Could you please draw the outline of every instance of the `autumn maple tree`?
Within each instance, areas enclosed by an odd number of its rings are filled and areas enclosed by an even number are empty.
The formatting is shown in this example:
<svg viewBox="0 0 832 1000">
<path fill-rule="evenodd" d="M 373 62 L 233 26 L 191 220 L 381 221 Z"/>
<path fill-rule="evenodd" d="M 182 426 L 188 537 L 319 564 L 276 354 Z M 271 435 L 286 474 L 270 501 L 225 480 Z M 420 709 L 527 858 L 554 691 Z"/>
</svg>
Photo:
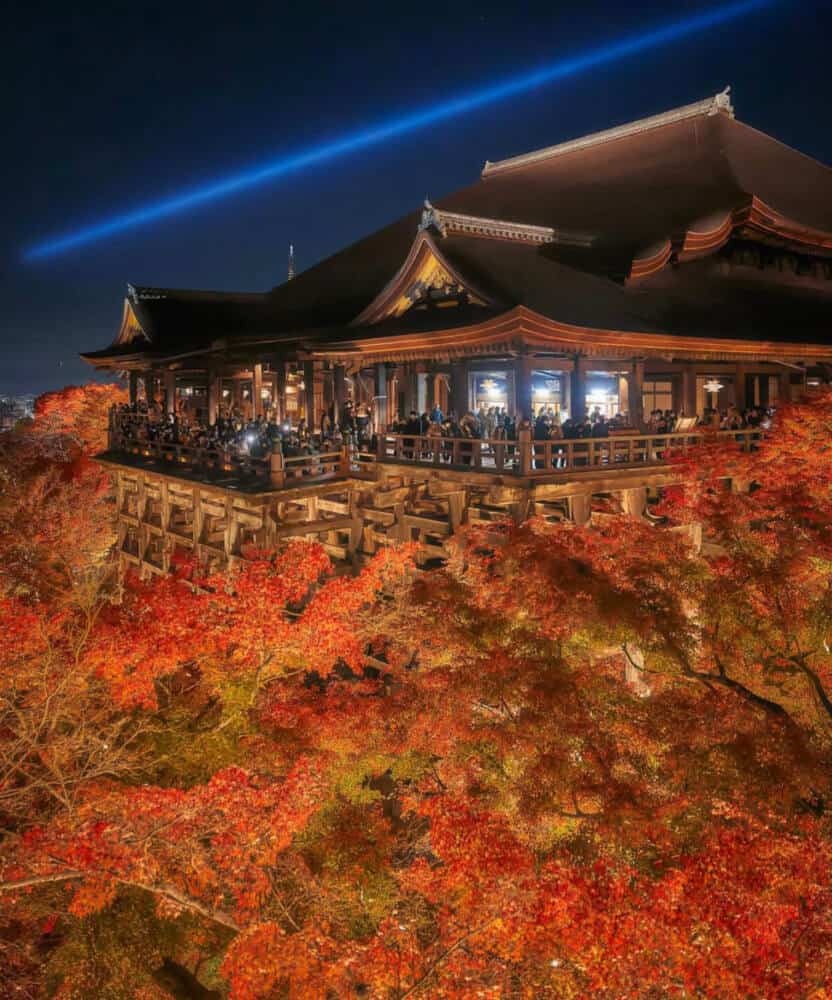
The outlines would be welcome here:
<svg viewBox="0 0 832 1000">
<path fill-rule="evenodd" d="M 91 587 L 80 554 L 54 570 L 41 543 L 57 492 L 31 493 L 30 563 L 20 556 L 5 569 L 0 664 L 0 875 L 4 979 L 30 993 L 68 997 L 405 998 L 827 997 L 832 991 L 832 838 L 829 816 L 832 457 L 832 398 L 824 396 L 780 411 L 772 434 L 750 455 L 716 442 L 682 456 L 684 486 L 668 490 L 650 523 L 606 511 L 585 528 L 535 520 L 460 532 L 443 567 L 419 572 L 413 546 L 382 550 L 354 576 L 337 573 L 320 546 L 301 542 L 251 556 L 244 567 L 206 579 L 197 566 L 148 583 L 129 576 L 121 586 L 99 571 Z M 40 451 L 40 474 L 106 495 L 99 480 L 63 478 L 65 458 Z M 88 568 L 105 565 L 110 514 L 95 506 L 100 547 L 89 545 Z M 81 441 L 87 406 L 48 433 Z"/>
</svg>

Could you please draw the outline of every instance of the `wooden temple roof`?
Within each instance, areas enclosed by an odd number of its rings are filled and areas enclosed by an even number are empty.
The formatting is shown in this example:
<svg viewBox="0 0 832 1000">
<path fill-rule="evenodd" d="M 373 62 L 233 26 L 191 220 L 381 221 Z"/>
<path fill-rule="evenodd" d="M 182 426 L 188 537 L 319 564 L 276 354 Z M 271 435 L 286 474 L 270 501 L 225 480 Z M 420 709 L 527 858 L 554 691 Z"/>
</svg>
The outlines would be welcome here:
<svg viewBox="0 0 832 1000">
<path fill-rule="evenodd" d="M 522 309 L 558 326 L 641 335 L 637 350 L 667 352 L 666 338 L 753 340 L 764 354 L 784 345 L 832 346 L 832 170 L 735 119 L 726 93 L 705 102 L 485 167 L 478 182 L 374 233 L 263 295 L 130 287 L 120 334 L 110 348 L 82 355 L 94 365 L 118 367 L 139 358 L 158 363 L 185 355 L 267 343 L 326 353 L 326 345 L 364 344 L 425 331 L 461 332 Z"/>
</svg>

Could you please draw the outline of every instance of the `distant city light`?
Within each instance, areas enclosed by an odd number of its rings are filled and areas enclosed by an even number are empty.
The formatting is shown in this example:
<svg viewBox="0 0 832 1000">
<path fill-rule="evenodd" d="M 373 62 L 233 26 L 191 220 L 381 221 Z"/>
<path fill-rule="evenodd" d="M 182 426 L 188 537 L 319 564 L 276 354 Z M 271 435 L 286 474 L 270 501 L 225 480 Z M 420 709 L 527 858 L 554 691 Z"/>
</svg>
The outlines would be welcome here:
<svg viewBox="0 0 832 1000">
<path fill-rule="evenodd" d="M 644 31 L 628 35 L 621 39 L 545 65 L 531 72 L 520 74 L 380 122 L 248 169 L 146 204 L 30 246 L 23 251 L 23 259 L 32 260 L 55 256 L 75 248 L 236 193 L 329 160 L 355 152 L 512 96 L 677 40 L 772 5 L 780 0 L 738 0 Z"/>
</svg>

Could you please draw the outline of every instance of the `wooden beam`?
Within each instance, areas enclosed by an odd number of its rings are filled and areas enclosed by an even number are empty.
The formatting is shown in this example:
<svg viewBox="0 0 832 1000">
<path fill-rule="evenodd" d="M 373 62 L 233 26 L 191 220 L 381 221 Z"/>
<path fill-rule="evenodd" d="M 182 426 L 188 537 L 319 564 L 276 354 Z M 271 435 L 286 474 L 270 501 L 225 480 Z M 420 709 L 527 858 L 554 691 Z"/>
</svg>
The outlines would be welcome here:
<svg viewBox="0 0 832 1000">
<path fill-rule="evenodd" d="M 517 419 L 533 420 L 533 360 L 527 355 L 517 358 L 514 363 L 515 395 L 515 408 Z"/>
<path fill-rule="evenodd" d="M 572 370 L 570 374 L 570 415 L 572 419 L 582 420 L 586 414 L 585 358 L 581 355 L 576 353 Z"/>
<path fill-rule="evenodd" d="M 262 394 L 263 386 L 263 370 L 262 363 L 256 362 L 253 367 L 252 394 L 253 414 L 255 418 L 261 417 L 264 411 Z"/>
<path fill-rule="evenodd" d="M 175 414 L 176 410 L 176 375 L 174 370 L 166 369 L 164 373 L 164 402 L 165 412 L 169 415 Z"/>
</svg>

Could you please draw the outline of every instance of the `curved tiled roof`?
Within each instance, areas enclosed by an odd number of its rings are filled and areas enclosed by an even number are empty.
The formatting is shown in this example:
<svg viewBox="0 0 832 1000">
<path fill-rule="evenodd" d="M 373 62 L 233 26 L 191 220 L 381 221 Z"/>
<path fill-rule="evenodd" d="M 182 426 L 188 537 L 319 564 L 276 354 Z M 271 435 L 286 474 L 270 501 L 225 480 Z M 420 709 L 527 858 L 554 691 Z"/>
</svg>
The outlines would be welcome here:
<svg viewBox="0 0 832 1000">
<path fill-rule="evenodd" d="M 438 212 L 473 217 L 477 225 L 453 225 L 438 243 L 456 269 L 509 307 L 522 305 L 554 320 L 597 328 L 681 333 L 707 326 L 709 335 L 728 328 L 733 336 L 802 342 L 828 338 L 832 311 L 832 281 L 784 285 L 776 275 L 749 283 L 740 275 L 727 280 L 716 268 L 686 263 L 657 282 L 653 273 L 671 262 L 673 249 L 685 247 L 686 234 L 698 232 L 703 220 L 739 218 L 747 205 L 764 204 L 797 228 L 832 233 L 832 170 L 733 118 L 729 105 L 710 101 L 634 125 L 488 167 L 477 183 L 435 202 Z M 338 336 L 378 295 L 406 260 L 418 228 L 419 212 L 413 212 L 337 253 L 262 296 L 137 288 L 133 310 L 155 353 L 168 354 L 177 349 L 206 347 L 216 340 Z M 510 224 L 586 234 L 587 239 L 566 247 L 552 241 L 500 238 Z M 647 276 L 638 289 L 622 287 L 629 274 Z M 454 324 L 453 310 L 442 310 L 441 325 Z M 831 253 L 819 243 L 820 256 Z"/>
</svg>

